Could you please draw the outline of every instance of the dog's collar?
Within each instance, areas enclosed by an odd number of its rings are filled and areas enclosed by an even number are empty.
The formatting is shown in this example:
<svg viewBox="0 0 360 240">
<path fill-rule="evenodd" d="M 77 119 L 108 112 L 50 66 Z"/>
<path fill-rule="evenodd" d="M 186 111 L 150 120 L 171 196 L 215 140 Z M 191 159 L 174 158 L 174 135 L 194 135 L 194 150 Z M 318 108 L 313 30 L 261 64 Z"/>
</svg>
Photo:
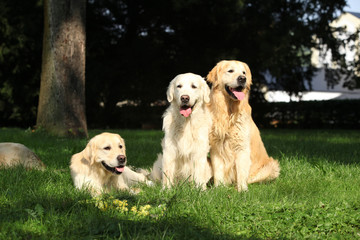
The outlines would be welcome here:
<svg viewBox="0 0 360 240">
<path fill-rule="evenodd" d="M 115 174 L 120 175 L 122 172 L 117 171 L 115 167 L 111 167 L 108 165 L 103 161 L 101 161 L 101 163 L 104 167 L 104 168 L 110 172 Z M 120 167 L 125 167 L 123 166 L 117 166 Z"/>
</svg>

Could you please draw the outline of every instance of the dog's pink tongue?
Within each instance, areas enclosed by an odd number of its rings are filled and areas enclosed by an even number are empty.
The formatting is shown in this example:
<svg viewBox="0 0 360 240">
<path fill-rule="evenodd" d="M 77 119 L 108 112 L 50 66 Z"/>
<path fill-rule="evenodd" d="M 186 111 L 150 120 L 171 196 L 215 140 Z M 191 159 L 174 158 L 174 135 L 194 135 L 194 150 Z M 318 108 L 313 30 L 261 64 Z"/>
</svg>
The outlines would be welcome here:
<svg viewBox="0 0 360 240">
<path fill-rule="evenodd" d="M 240 91 L 232 90 L 232 92 L 240 102 L 242 99 L 244 99 L 245 95 L 244 93 Z"/>
<path fill-rule="evenodd" d="M 185 109 L 180 109 L 180 114 L 184 116 L 185 117 L 187 117 L 191 114 L 192 110 L 190 107 Z"/>
<path fill-rule="evenodd" d="M 118 167 L 114 168 L 117 169 L 115 170 L 122 173 L 124 171 L 124 167 Z"/>
</svg>

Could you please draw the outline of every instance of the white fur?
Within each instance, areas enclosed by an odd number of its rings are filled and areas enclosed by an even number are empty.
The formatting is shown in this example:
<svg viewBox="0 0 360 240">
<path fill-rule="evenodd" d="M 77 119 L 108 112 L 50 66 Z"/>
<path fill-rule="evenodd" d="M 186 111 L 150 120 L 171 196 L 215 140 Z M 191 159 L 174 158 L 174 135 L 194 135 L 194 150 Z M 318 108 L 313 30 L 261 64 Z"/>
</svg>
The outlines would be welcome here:
<svg viewBox="0 0 360 240">
<path fill-rule="evenodd" d="M 167 98 L 170 104 L 163 116 L 163 130 L 165 135 L 162 141 L 162 154 L 159 154 L 157 160 L 154 164 L 150 177 L 155 180 L 162 180 L 163 187 L 170 187 L 174 180 L 185 180 L 194 181 L 198 187 L 206 188 L 206 184 L 212 176 L 212 170 L 207 158 L 209 150 L 209 132 L 211 128 L 211 117 L 206 105 L 210 101 L 209 96 L 210 90 L 203 78 L 198 75 L 190 73 L 178 75 L 171 81 L 167 91 Z M 189 105 L 193 106 L 191 116 L 185 117 L 180 114 L 181 98 L 184 94 L 190 96 Z"/>
</svg>

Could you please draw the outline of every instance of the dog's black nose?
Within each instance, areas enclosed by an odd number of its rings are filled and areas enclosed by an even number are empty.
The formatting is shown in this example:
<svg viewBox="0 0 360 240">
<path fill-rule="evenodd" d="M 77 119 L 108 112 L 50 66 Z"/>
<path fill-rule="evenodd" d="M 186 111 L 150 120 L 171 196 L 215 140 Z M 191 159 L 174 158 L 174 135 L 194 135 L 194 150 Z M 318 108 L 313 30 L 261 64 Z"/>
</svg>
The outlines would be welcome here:
<svg viewBox="0 0 360 240">
<path fill-rule="evenodd" d="M 237 80 L 240 85 L 244 85 L 246 82 L 246 77 L 242 75 L 238 77 Z"/>
<path fill-rule="evenodd" d="M 181 102 L 184 103 L 188 103 L 190 98 L 188 95 L 182 95 L 181 98 Z"/>
<path fill-rule="evenodd" d="M 123 155 L 119 155 L 118 154 L 117 159 L 119 163 L 120 164 L 124 164 L 126 161 L 126 157 Z"/>
</svg>

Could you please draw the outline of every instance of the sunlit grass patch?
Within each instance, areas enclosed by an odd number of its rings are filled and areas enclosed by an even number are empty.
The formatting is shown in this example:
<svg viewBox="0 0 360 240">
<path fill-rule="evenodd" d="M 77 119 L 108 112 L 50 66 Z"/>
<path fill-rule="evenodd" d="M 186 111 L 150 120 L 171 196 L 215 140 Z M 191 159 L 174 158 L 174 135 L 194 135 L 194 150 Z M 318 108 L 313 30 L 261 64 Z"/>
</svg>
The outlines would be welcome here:
<svg viewBox="0 0 360 240">
<path fill-rule="evenodd" d="M 0 169 L 0 239 L 201 239 L 356 239 L 360 237 L 360 177 L 360 131 L 322 130 L 263 130 L 262 137 L 269 154 L 279 160 L 281 168 L 280 177 L 271 183 L 249 185 L 249 191 L 238 193 L 233 186 L 210 187 L 204 191 L 185 181 L 175 185 L 170 189 L 163 189 L 159 182 L 153 186 L 139 185 L 141 192 L 135 195 L 127 191 L 115 191 L 93 198 L 88 192 L 76 190 L 72 182 L 69 169 L 71 155 L 80 151 L 85 147 L 88 139 L 69 139 L 50 136 L 43 132 L 35 132 L 19 129 L 0 129 L 0 141 L 21 142 L 36 152 L 47 166 L 46 171 L 27 171 L 22 168 Z M 150 168 L 161 150 L 160 142 L 163 135 L 161 131 L 121 130 L 106 130 L 118 133 L 126 140 L 129 164 L 140 168 Z M 102 132 L 102 130 L 91 130 L 90 137 Z"/>
</svg>

